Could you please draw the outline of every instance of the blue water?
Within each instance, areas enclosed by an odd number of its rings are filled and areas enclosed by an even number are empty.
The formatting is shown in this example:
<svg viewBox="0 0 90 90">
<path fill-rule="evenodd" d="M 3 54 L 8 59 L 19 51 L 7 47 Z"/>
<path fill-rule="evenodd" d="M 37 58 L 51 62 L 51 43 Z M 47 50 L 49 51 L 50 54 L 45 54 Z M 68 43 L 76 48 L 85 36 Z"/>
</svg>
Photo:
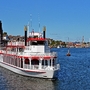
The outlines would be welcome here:
<svg viewBox="0 0 90 90">
<path fill-rule="evenodd" d="M 68 50 L 67 48 L 60 48 L 58 49 L 54 48 L 50 50 L 52 51 L 56 51 L 58 54 L 58 61 L 60 64 L 60 70 L 58 74 L 58 80 L 53 81 L 42 79 L 26 77 L 16 74 L 8 70 L 1 67 L 0 68 L 0 90 L 90 90 L 90 48 L 70 48 L 71 57 L 70 55 L 70 57 L 66 56 L 66 54 Z"/>
</svg>

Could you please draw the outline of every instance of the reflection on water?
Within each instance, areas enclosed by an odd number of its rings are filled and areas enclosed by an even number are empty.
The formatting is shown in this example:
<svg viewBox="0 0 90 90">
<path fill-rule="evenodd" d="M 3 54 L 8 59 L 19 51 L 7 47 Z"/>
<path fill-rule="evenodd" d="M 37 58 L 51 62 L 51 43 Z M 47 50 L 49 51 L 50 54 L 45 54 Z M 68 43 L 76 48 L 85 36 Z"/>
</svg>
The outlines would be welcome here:
<svg viewBox="0 0 90 90">
<path fill-rule="evenodd" d="M 52 80 L 54 81 L 43 79 L 35 78 L 27 77 L 20 75 L 14 73 L 4 68 L 0 67 L 0 90 L 56 90 L 54 86 L 55 86 L 54 83 L 58 81 Z"/>
<path fill-rule="evenodd" d="M 6 84 L 6 80 L 4 76 L 2 74 L 0 70 L 0 90 L 8 90 L 5 88 L 7 88 Z"/>
</svg>

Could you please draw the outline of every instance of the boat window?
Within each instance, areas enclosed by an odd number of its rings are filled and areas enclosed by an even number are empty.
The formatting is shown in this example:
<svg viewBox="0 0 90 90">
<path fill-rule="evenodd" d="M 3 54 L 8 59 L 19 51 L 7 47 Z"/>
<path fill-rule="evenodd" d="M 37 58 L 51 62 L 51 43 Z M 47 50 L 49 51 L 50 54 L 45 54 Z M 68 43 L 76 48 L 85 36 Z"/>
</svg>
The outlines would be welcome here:
<svg viewBox="0 0 90 90">
<path fill-rule="evenodd" d="M 39 65 L 39 60 L 33 59 L 32 61 L 31 59 L 31 64 L 34 65 Z"/>
<path fill-rule="evenodd" d="M 23 48 L 19 48 L 19 51 L 22 52 L 23 52 Z"/>
<path fill-rule="evenodd" d="M 29 64 L 29 59 L 25 59 L 25 64 Z"/>
<path fill-rule="evenodd" d="M 48 65 L 48 61 L 46 60 L 42 60 L 42 65 L 46 65 L 47 66 Z"/>
<path fill-rule="evenodd" d="M 55 64 L 55 59 L 53 59 L 52 61 L 53 67 Z"/>
<path fill-rule="evenodd" d="M 30 44 L 33 45 L 37 45 L 37 41 L 34 41 Z"/>
<path fill-rule="evenodd" d="M 38 45 L 45 45 L 45 41 L 37 41 Z"/>
<path fill-rule="evenodd" d="M 32 40 L 31 45 L 45 45 L 45 41 L 33 41 Z"/>
<path fill-rule="evenodd" d="M 11 48 L 11 51 L 16 52 L 16 48 Z"/>
<path fill-rule="evenodd" d="M 42 65 L 44 65 L 44 60 L 42 60 Z"/>
<path fill-rule="evenodd" d="M 23 59 L 21 57 L 21 68 L 23 68 Z"/>
</svg>

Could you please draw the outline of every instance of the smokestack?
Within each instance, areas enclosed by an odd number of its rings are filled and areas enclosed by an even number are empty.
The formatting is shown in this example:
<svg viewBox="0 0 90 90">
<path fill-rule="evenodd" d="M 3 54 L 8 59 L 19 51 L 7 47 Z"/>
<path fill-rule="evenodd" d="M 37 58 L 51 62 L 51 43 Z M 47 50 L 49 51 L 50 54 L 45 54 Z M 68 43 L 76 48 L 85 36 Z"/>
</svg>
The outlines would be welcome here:
<svg viewBox="0 0 90 90">
<path fill-rule="evenodd" d="M 27 26 L 24 27 L 25 35 L 25 46 L 27 46 Z"/>
<path fill-rule="evenodd" d="M 45 25 L 43 28 L 43 38 L 46 38 L 46 33 L 45 35 L 46 29 Z"/>
<path fill-rule="evenodd" d="M 3 35 L 2 24 L 1 20 L 0 22 L 0 43 L 2 43 Z"/>
</svg>

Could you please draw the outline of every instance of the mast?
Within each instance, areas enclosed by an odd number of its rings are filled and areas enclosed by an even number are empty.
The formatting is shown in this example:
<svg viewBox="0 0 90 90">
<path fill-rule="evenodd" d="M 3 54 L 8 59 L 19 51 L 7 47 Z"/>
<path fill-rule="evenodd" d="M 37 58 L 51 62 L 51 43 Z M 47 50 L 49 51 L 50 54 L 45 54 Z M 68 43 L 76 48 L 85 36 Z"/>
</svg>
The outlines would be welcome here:
<svg viewBox="0 0 90 90">
<path fill-rule="evenodd" d="M 29 30 L 30 24 L 29 21 L 27 27 L 28 25 L 28 36 L 29 38 L 29 33 L 30 31 Z"/>
<path fill-rule="evenodd" d="M 30 14 L 30 19 L 31 31 L 32 29 L 32 14 Z"/>
<path fill-rule="evenodd" d="M 70 47 L 69 43 L 70 45 L 69 38 L 68 36 L 68 51 L 66 55 L 69 56 L 71 56 L 70 51 Z"/>
<path fill-rule="evenodd" d="M 39 25 L 39 34 L 40 32 L 40 20 L 39 15 L 38 13 L 38 17 Z"/>
<path fill-rule="evenodd" d="M 31 30 L 32 28 L 32 14 L 30 14 L 30 23 L 28 20 L 27 28 L 28 32 L 28 36 L 29 38 L 30 28 L 30 24 L 31 26 Z"/>
</svg>

